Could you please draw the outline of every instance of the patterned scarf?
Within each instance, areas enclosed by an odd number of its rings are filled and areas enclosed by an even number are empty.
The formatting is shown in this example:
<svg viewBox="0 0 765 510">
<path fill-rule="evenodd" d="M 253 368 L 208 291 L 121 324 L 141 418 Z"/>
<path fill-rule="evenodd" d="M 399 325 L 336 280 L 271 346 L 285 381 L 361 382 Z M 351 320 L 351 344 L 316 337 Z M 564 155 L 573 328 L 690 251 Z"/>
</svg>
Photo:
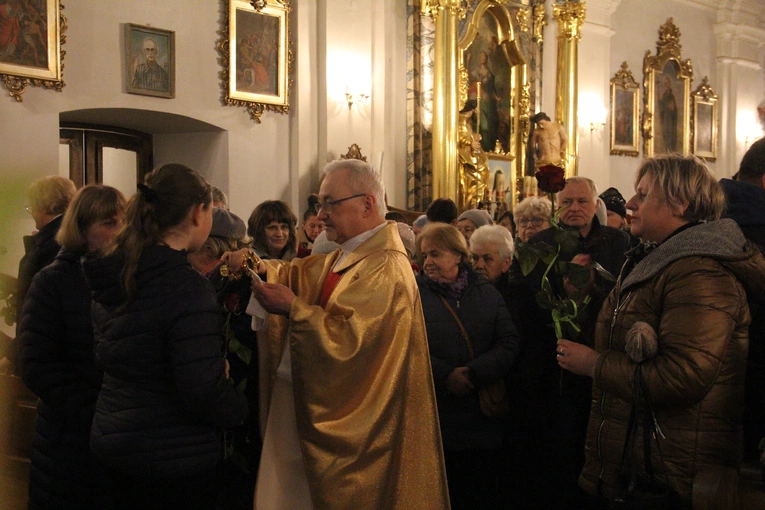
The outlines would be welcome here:
<svg viewBox="0 0 765 510">
<path fill-rule="evenodd" d="M 450 297 L 454 299 L 459 299 L 468 285 L 468 272 L 464 267 L 460 266 L 458 276 L 455 282 L 450 282 L 435 280 L 430 280 L 437 288 L 441 289 Z"/>
</svg>

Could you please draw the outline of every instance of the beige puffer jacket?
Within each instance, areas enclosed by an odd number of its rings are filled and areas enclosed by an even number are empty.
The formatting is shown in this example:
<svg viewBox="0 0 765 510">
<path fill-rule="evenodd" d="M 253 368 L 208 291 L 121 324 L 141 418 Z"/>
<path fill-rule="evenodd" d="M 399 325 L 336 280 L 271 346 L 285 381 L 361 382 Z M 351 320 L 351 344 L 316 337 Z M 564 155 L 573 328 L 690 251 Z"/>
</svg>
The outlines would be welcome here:
<svg viewBox="0 0 765 510">
<path fill-rule="evenodd" d="M 625 275 L 629 260 L 619 282 L 600 311 L 596 332 L 596 348 L 600 353 L 594 373 L 593 398 L 586 447 L 586 461 L 579 483 L 589 493 L 610 496 L 620 488 L 618 479 L 632 397 L 632 385 L 636 364 L 625 354 L 625 335 L 636 321 L 645 321 L 658 334 L 658 354 L 643 364 L 643 373 L 659 424 L 667 438 L 659 440 L 670 484 L 682 499 L 691 501 L 693 477 L 707 465 L 739 466 L 742 454 L 740 440 L 750 316 L 746 295 L 758 296 L 765 292 L 765 258 L 748 244 L 733 220 L 720 220 L 690 227 L 669 238 L 640 261 Z M 653 470 L 661 474 L 662 465 L 654 442 L 651 449 Z M 642 417 L 638 422 L 639 463 L 643 463 Z"/>
</svg>

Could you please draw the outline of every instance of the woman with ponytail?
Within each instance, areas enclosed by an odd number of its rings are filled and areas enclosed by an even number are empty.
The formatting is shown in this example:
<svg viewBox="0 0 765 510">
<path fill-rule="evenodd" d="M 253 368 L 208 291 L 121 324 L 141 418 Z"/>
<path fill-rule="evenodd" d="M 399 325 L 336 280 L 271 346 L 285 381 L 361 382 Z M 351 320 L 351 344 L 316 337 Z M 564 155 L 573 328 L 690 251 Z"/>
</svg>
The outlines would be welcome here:
<svg viewBox="0 0 765 510">
<path fill-rule="evenodd" d="M 96 406 L 90 441 L 92 455 L 107 467 L 118 508 L 213 508 L 215 499 L 215 470 L 223 452 L 222 429 L 242 424 L 248 413 L 247 398 L 228 381 L 228 368 L 222 350 L 222 318 L 211 284 L 188 264 L 187 253 L 197 251 L 208 237 L 212 223 L 211 186 L 196 172 L 180 164 L 167 164 L 150 173 L 127 205 L 126 224 L 103 256 L 84 261 L 85 276 L 92 291 L 96 363 L 105 371 Z"/>
</svg>

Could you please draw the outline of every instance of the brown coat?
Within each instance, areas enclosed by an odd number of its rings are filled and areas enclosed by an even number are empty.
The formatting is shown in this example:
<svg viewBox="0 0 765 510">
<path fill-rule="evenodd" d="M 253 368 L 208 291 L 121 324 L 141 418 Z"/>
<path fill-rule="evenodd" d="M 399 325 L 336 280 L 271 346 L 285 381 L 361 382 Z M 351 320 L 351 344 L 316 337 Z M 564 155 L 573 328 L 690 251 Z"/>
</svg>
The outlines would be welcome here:
<svg viewBox="0 0 765 510">
<path fill-rule="evenodd" d="M 619 489 L 618 477 L 632 398 L 632 385 L 636 364 L 625 354 L 625 335 L 636 321 L 645 321 L 658 334 L 658 354 L 643 364 L 643 372 L 658 422 L 667 438 L 659 440 L 670 484 L 682 499 L 690 501 L 694 476 L 709 465 L 739 466 L 741 459 L 741 421 L 744 399 L 743 390 L 748 344 L 749 309 L 746 295 L 761 294 L 765 288 L 765 261 L 757 250 L 748 245 L 737 226 L 729 219 L 702 224 L 683 230 L 663 243 L 623 275 L 601 310 L 596 331 L 596 348 L 600 353 L 594 372 L 593 396 L 586 448 L 586 461 L 579 484 L 590 493 L 597 494 L 600 479 L 600 495 L 609 496 Z M 662 466 L 655 444 L 651 448 L 653 469 L 661 474 Z M 638 461 L 643 463 L 641 431 L 638 435 Z"/>
</svg>

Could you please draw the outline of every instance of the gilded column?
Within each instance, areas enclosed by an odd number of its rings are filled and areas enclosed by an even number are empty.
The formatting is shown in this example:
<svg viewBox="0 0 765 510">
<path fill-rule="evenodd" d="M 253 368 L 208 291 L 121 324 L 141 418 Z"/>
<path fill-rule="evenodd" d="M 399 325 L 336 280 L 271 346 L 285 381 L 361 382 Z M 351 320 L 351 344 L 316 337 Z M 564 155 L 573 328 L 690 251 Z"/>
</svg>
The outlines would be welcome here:
<svg viewBox="0 0 765 510">
<path fill-rule="evenodd" d="M 578 133 L 577 129 L 578 117 L 577 111 L 578 107 L 577 99 L 578 95 L 578 42 L 581 37 L 581 28 L 586 15 L 585 3 L 573 2 L 553 5 L 553 15 L 558 23 L 558 38 L 556 92 L 556 117 L 555 121 L 562 124 L 568 136 L 567 148 L 566 177 L 578 175 Z"/>
<path fill-rule="evenodd" d="M 457 142 L 458 142 L 459 66 L 457 21 L 465 13 L 461 0 L 423 0 L 422 12 L 433 17 L 435 24 L 434 70 L 432 149 L 433 198 L 449 198 L 457 202 L 459 189 L 459 176 Z"/>
</svg>

